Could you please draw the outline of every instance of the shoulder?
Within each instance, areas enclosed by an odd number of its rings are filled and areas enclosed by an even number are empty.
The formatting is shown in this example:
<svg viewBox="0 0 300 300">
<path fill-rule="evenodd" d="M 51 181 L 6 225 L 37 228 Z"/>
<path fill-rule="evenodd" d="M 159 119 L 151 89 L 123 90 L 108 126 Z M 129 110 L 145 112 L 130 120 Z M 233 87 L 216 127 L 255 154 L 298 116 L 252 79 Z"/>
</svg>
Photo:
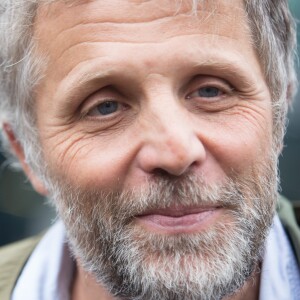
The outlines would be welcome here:
<svg viewBox="0 0 300 300">
<path fill-rule="evenodd" d="M 277 211 L 282 224 L 291 242 L 293 248 L 295 252 L 299 264 L 300 266 L 300 229 L 296 219 L 295 212 L 291 202 L 282 196 L 279 196 L 278 206 Z"/>
<path fill-rule="evenodd" d="M 13 288 L 27 260 L 34 249 L 44 234 L 40 234 L 40 235 L 9 245 L 0 248 L 0 299 L 10 299 L 10 295 Z"/>
</svg>

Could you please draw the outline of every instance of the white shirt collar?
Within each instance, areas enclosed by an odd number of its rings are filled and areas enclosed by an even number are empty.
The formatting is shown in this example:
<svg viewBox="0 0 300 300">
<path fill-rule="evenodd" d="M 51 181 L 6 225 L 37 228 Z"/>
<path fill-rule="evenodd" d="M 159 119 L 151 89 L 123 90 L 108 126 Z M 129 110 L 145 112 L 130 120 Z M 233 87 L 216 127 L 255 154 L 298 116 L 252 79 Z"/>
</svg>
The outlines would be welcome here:
<svg viewBox="0 0 300 300">
<path fill-rule="evenodd" d="M 35 300 L 69 300 L 70 296 L 70 287 L 74 270 L 74 262 L 71 257 L 68 247 L 65 240 L 65 231 L 62 222 L 58 222 L 50 228 L 50 229 L 38 245 L 30 257 L 20 276 L 13 293 L 12 300 L 22 300 L 26 299 Z M 274 222 L 267 239 L 264 258 L 263 260 L 260 287 L 260 293 L 259 300 L 295 300 L 300 299 L 300 271 L 286 234 L 277 216 L 275 216 Z"/>
<path fill-rule="evenodd" d="M 21 274 L 18 280 L 12 296 L 12 300 L 69 300 L 70 294 L 70 288 L 75 265 L 65 240 L 65 231 L 61 220 L 52 226 L 37 246 L 30 257 Z"/>
<path fill-rule="evenodd" d="M 260 285 L 260 295 L 259 300 L 267 300 L 271 299 L 286 300 L 296 300 L 300 299 L 300 271 L 290 243 L 281 223 L 277 215 L 275 216 L 273 224 L 268 237 L 265 249 L 265 254 L 263 260 Z"/>
</svg>

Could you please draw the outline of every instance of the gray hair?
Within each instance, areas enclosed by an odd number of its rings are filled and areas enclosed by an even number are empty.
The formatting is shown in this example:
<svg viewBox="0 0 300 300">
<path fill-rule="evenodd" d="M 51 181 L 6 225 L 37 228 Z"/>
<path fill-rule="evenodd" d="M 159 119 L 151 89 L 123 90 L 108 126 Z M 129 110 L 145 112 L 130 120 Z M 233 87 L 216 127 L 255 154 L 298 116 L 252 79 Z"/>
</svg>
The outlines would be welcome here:
<svg viewBox="0 0 300 300">
<path fill-rule="evenodd" d="M 0 11 L 0 128 L 5 123 L 10 124 L 18 140 L 24 148 L 26 161 L 39 175 L 43 174 L 41 163 L 41 151 L 38 145 L 38 135 L 35 124 L 36 119 L 34 105 L 35 97 L 34 90 L 42 75 L 41 69 L 46 63 L 42 57 L 37 57 L 35 49 L 35 43 L 33 35 L 33 26 L 38 6 L 50 0 L 1 0 Z M 296 78 L 294 66 L 294 59 L 296 43 L 295 24 L 288 8 L 288 0 L 244 0 L 245 9 L 252 35 L 252 41 L 263 69 L 265 78 L 270 90 L 273 101 L 273 136 L 276 149 L 281 146 L 285 128 L 287 107 L 294 95 L 296 88 Z M 9 157 L 14 158 L 4 133 L 2 135 L 2 143 L 6 153 Z M 192 0 L 194 9 L 200 0 Z"/>
</svg>

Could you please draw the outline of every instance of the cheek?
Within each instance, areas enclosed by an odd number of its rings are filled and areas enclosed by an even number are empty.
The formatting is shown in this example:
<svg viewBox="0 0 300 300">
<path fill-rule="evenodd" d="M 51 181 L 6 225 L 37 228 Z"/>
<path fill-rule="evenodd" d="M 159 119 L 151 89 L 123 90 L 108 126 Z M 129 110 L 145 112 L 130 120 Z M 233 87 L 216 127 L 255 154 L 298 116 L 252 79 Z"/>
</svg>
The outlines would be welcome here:
<svg viewBox="0 0 300 300">
<path fill-rule="evenodd" d="M 46 160 L 53 175 L 60 176 L 72 184 L 88 188 L 115 189 L 139 185 L 145 182 L 144 178 L 146 174 L 136 166 L 136 157 L 145 138 L 145 133 L 141 134 L 140 128 L 130 127 L 115 134 L 111 133 L 104 134 L 88 133 L 78 127 L 72 128 L 60 127 L 60 130 L 54 129 L 49 130 L 49 134 L 44 135 L 43 147 Z M 207 153 L 206 158 L 198 167 L 198 171 L 205 175 L 207 182 L 219 182 L 234 171 L 241 175 L 250 170 L 260 162 L 266 160 L 271 148 L 272 129 L 271 114 L 267 110 L 259 109 L 240 108 L 233 112 L 196 116 L 192 120 L 191 130 L 195 130 L 199 140 L 203 145 Z"/>
<path fill-rule="evenodd" d="M 271 146 L 265 143 L 265 140 L 257 138 L 254 134 L 248 133 L 249 134 L 244 134 L 240 132 L 231 131 L 228 133 L 225 129 L 221 137 L 218 138 L 217 146 L 213 148 L 214 155 L 217 159 L 221 165 L 223 165 L 227 172 L 235 171 L 238 173 L 243 173 L 249 169 L 254 164 L 258 162 L 263 159 L 264 155 L 262 148 L 267 149 Z M 266 144 L 264 148 L 262 144 Z"/>
<path fill-rule="evenodd" d="M 128 142 L 129 137 L 125 135 L 121 135 L 116 138 L 111 138 L 108 136 L 104 136 L 85 134 L 81 133 L 73 134 L 64 133 L 48 140 L 44 142 L 43 149 L 52 149 L 49 151 L 44 151 L 45 155 L 45 159 L 49 162 L 49 168 L 53 176 L 57 176 L 62 178 L 73 185 L 83 186 L 87 188 L 115 189 L 122 186 L 124 179 L 135 153 L 136 144 Z"/>
<path fill-rule="evenodd" d="M 269 159 L 272 148 L 272 119 L 270 111 L 265 109 L 264 113 L 256 114 L 252 112 L 239 110 L 239 112 L 222 116 L 218 121 L 217 118 L 207 121 L 207 126 L 206 131 L 209 133 L 204 137 L 202 136 L 202 140 L 205 141 L 207 149 L 228 176 L 232 172 L 237 172 L 238 174 L 242 174 L 248 171 L 251 172 L 252 168 L 261 162 L 267 161 Z M 200 138 L 201 140 L 201 134 L 199 134 Z"/>
</svg>

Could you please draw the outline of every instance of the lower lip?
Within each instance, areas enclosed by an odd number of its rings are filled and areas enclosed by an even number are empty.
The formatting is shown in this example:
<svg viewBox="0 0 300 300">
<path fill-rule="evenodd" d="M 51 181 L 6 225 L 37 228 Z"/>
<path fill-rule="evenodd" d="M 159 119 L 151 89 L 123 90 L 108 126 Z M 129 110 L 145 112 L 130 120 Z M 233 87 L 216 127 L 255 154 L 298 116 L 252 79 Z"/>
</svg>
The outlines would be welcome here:
<svg viewBox="0 0 300 300">
<path fill-rule="evenodd" d="M 204 230 L 212 224 L 220 213 L 221 208 L 214 208 L 216 209 L 207 210 L 196 213 L 188 214 L 182 216 L 176 217 L 164 215 L 156 214 L 143 215 L 136 218 L 137 221 L 148 230 L 153 231 L 160 233 L 174 234 L 183 233 L 191 233 L 200 231 Z"/>
</svg>

